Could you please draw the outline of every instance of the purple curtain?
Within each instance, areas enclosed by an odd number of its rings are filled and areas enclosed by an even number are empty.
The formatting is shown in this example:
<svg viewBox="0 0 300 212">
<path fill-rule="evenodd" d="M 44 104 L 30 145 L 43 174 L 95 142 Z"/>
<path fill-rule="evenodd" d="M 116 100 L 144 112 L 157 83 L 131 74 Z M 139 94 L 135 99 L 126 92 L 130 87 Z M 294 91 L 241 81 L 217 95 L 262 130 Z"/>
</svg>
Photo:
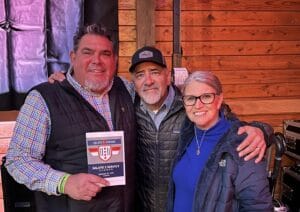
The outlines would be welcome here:
<svg viewBox="0 0 300 212">
<path fill-rule="evenodd" d="M 118 0 L 11 0 L 0 0 L 0 102 L 0 110 L 6 110 L 19 109 L 23 103 L 27 92 L 34 86 L 40 83 L 45 82 L 50 74 L 57 71 L 66 71 L 69 67 L 69 53 L 73 46 L 73 36 L 78 27 L 84 23 L 101 22 L 114 31 L 117 39 L 118 35 Z"/>
<path fill-rule="evenodd" d="M 23 103 L 26 93 L 34 86 L 40 83 L 45 82 L 50 74 L 56 71 L 67 70 L 69 66 L 68 54 L 72 47 L 72 43 L 73 35 L 83 21 L 83 4 L 84 0 L 19 0 L 2 0 L 0 3 L 0 43 L 1 47 L 0 54 L 0 110 L 18 109 Z"/>
</svg>

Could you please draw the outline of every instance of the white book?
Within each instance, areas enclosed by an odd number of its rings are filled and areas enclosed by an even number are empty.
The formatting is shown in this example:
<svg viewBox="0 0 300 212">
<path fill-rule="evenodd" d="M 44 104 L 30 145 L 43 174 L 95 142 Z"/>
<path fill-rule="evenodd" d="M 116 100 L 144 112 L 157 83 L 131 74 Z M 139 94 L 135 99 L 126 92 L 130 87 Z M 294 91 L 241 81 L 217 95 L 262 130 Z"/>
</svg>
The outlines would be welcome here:
<svg viewBox="0 0 300 212">
<path fill-rule="evenodd" d="M 111 186 L 120 185 L 125 185 L 126 183 L 125 163 L 124 136 L 124 131 L 106 131 L 104 132 L 90 132 L 86 133 L 87 158 L 88 164 L 88 172 L 96 175 L 100 177 L 104 178 L 109 181 Z"/>
</svg>

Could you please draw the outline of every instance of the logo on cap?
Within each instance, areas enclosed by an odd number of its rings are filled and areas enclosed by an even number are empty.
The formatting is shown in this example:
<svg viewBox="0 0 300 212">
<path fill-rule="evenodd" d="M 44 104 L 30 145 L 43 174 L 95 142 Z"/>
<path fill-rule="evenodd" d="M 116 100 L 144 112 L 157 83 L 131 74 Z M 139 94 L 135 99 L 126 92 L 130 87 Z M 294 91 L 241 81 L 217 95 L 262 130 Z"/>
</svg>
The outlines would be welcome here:
<svg viewBox="0 0 300 212">
<path fill-rule="evenodd" d="M 145 51 L 144 51 L 140 53 L 139 54 L 139 58 L 141 59 L 148 58 L 152 58 L 153 56 L 153 52 L 147 50 Z"/>
</svg>

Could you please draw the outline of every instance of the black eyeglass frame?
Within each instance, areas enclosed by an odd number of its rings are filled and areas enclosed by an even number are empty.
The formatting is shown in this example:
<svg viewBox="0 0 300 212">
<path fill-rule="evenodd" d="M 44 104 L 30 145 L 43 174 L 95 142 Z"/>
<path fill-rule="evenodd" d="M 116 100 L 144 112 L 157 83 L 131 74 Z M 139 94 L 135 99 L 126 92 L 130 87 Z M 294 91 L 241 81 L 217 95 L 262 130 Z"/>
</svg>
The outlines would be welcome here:
<svg viewBox="0 0 300 212">
<path fill-rule="evenodd" d="M 198 98 L 202 104 L 212 104 L 214 102 L 215 98 L 215 96 L 218 94 L 214 93 L 203 93 L 203 94 L 199 96 L 195 96 L 191 95 L 182 96 L 182 100 L 185 106 L 194 106 L 196 103 Z M 212 95 L 213 97 L 211 101 L 209 102 L 204 102 L 203 100 L 205 96 L 207 96 L 208 95 Z M 194 104 L 186 104 L 186 100 L 187 98 L 191 98 L 192 97 L 194 98 L 193 103 Z"/>
</svg>

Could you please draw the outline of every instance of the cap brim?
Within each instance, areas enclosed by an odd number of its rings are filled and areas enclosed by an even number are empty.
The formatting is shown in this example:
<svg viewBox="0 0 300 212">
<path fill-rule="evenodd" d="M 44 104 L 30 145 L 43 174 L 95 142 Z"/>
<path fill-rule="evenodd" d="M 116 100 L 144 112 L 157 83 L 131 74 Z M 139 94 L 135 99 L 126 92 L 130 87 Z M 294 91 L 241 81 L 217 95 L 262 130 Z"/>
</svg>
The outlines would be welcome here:
<svg viewBox="0 0 300 212">
<path fill-rule="evenodd" d="M 130 66 L 129 70 L 131 73 L 134 72 L 136 66 L 144 62 L 151 62 L 156 64 L 160 66 L 166 68 L 164 67 L 168 67 L 166 65 L 152 60 L 150 59 L 144 59 L 142 60 L 141 60 Z"/>
</svg>

